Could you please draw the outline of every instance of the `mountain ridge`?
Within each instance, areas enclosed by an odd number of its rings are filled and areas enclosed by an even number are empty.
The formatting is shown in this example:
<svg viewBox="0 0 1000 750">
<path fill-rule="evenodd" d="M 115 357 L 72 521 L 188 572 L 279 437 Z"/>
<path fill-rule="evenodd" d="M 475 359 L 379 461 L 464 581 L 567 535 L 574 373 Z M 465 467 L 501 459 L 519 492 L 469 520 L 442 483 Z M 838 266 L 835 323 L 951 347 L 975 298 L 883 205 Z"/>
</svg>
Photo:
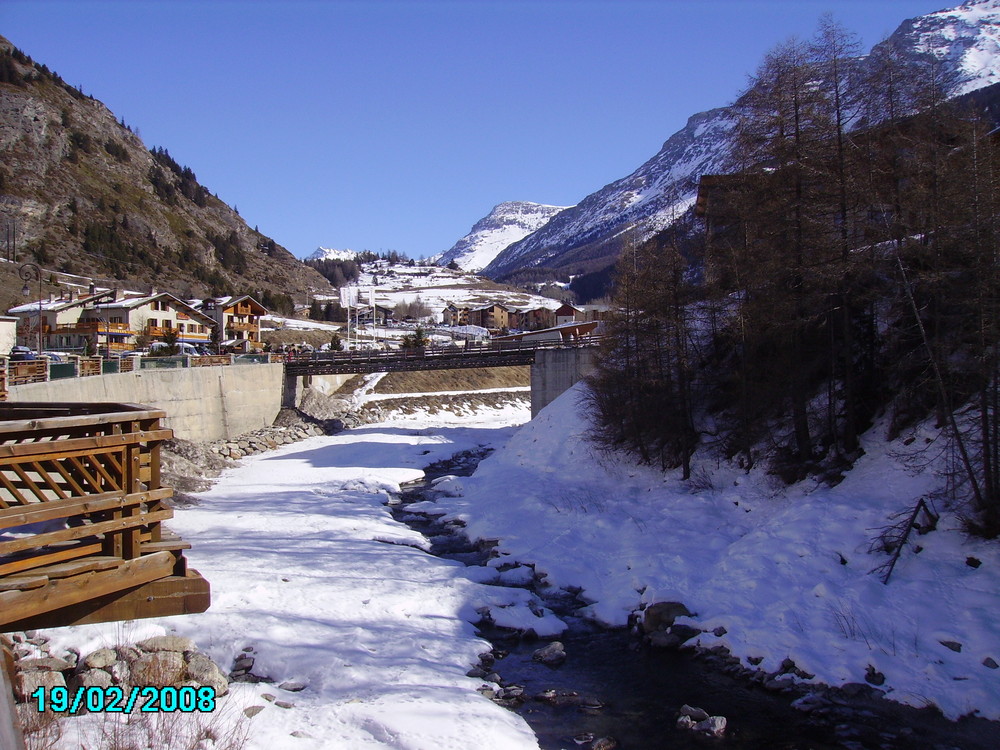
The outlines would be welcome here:
<svg viewBox="0 0 1000 750">
<path fill-rule="evenodd" d="M 0 36 L 0 220 L 17 231 L 18 261 L 30 260 L 47 269 L 93 277 L 97 283 L 166 286 L 185 298 L 261 290 L 283 295 L 330 289 L 328 282 L 268 236 L 250 227 L 238 213 L 199 184 L 194 171 L 177 163 L 164 148 L 147 149 L 141 138 L 99 101 L 66 84 L 55 72 L 36 62 Z"/>
<path fill-rule="evenodd" d="M 619 254 L 626 232 L 640 242 L 667 228 L 687 212 L 695 200 L 699 175 L 724 170 L 726 135 L 730 127 L 731 104 L 691 115 L 683 128 L 666 139 L 659 152 L 630 174 L 595 191 L 529 235 L 505 248 L 483 271 L 483 275 L 502 281 L 531 270 L 565 275 L 594 272 L 613 264 Z M 1000 0 L 973 0 L 957 6 L 902 21 L 894 32 L 874 48 L 888 44 L 914 66 L 936 63 L 949 84 L 946 92 L 951 98 L 1000 81 Z M 862 55 L 856 62 L 861 65 L 868 55 Z"/>
</svg>

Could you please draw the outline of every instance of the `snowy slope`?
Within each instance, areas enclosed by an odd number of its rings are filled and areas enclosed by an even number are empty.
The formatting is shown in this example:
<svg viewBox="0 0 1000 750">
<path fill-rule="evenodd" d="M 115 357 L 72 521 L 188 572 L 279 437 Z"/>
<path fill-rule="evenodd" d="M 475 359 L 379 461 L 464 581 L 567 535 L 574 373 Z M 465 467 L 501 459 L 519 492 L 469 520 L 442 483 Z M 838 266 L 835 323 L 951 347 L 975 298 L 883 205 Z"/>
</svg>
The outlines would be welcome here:
<svg viewBox="0 0 1000 750">
<path fill-rule="evenodd" d="M 468 234 L 462 238 L 451 248 L 435 260 L 439 265 L 446 266 L 454 260 L 462 270 L 477 272 L 486 267 L 507 246 L 522 239 L 542 226 L 565 208 L 528 202 L 504 202 L 494 207 L 488 215 L 476 223 Z"/>
<path fill-rule="evenodd" d="M 632 610 L 660 601 L 681 601 L 697 615 L 684 621 L 704 631 L 697 640 L 705 647 L 724 645 L 748 667 L 761 657 L 760 669 L 775 673 L 786 657 L 825 684 L 864 683 L 869 670 L 884 675 L 887 697 L 913 706 L 936 705 L 951 719 L 972 712 L 993 719 L 1000 718 L 1000 620 L 1000 549 L 995 542 L 970 539 L 961 531 L 961 518 L 944 510 L 935 530 L 910 539 L 887 585 L 873 571 L 888 560 L 888 554 L 871 548 L 877 530 L 945 480 L 918 450 L 933 449 L 940 432 L 928 426 L 888 444 L 877 426 L 864 437 L 865 455 L 838 487 L 809 482 L 786 487 L 763 471 L 746 473 L 704 454 L 690 484 L 614 455 L 597 453 L 584 439 L 588 426 L 576 403 L 581 385 L 557 399 L 514 435 L 506 446 L 482 462 L 473 477 L 451 479 L 438 503 L 466 523 L 470 538 L 498 539 L 502 562 L 532 564 L 554 588 L 579 587 L 595 620 L 623 626 Z"/>
<path fill-rule="evenodd" d="M 505 249 L 484 270 L 484 275 L 502 279 L 518 269 L 540 267 L 563 269 L 572 273 L 595 270 L 614 261 L 620 249 L 621 234 L 633 230 L 635 240 L 640 242 L 671 224 L 693 202 L 700 175 L 722 170 L 727 132 L 730 126 L 729 109 L 724 107 L 693 115 L 684 128 L 670 137 L 658 153 L 633 173 L 587 196 L 577 205 L 558 214 L 542 228 Z M 940 62 L 950 96 L 957 96 L 1000 81 L 1000 0 L 973 0 L 958 7 L 904 21 L 885 43 L 896 48 L 914 65 L 925 64 L 930 57 Z"/>
<path fill-rule="evenodd" d="M 959 7 L 933 13 L 904 22 L 887 42 L 915 57 L 929 55 L 942 64 L 944 77 L 949 86 L 949 95 L 954 96 L 967 93 L 1000 81 L 1000 0 L 978 0 L 965 3 Z"/>
<path fill-rule="evenodd" d="M 419 300 L 429 307 L 438 320 L 444 308 L 451 302 L 461 307 L 474 307 L 492 302 L 497 302 L 518 309 L 545 307 L 555 309 L 562 304 L 558 300 L 524 292 L 501 288 L 467 271 L 456 271 L 440 266 L 410 266 L 406 264 L 389 264 L 386 260 L 364 265 L 357 284 L 363 287 L 374 286 L 376 304 L 391 308 L 402 302 L 409 303 Z M 324 300 L 328 298 L 316 294 L 317 299 Z"/>
</svg>

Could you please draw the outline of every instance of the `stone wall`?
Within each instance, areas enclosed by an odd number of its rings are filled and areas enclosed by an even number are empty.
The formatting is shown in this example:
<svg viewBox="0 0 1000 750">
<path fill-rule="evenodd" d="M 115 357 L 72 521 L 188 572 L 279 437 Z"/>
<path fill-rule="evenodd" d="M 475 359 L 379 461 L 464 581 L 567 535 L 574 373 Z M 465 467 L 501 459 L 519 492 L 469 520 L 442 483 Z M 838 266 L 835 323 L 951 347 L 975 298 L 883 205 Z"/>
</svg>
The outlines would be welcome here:
<svg viewBox="0 0 1000 750">
<path fill-rule="evenodd" d="M 206 442 L 232 438 L 271 425 L 280 408 L 283 382 L 283 364 L 248 364 L 180 369 L 147 369 L 129 373 L 59 380 L 15 386 L 9 389 L 9 401 L 72 402 L 123 402 L 149 405 L 166 411 L 165 426 L 174 430 L 176 437 L 196 442 Z"/>
</svg>

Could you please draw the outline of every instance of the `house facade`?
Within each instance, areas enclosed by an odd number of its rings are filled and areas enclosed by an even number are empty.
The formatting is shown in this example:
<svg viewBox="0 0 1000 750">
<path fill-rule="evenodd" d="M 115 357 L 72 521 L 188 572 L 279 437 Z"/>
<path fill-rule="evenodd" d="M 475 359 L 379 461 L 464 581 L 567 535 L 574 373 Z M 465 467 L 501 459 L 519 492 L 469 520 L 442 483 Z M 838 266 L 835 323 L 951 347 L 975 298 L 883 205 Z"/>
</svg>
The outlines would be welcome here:
<svg viewBox="0 0 1000 750">
<path fill-rule="evenodd" d="M 269 312 L 262 304 L 249 295 L 236 297 L 210 298 L 194 303 L 200 312 L 210 317 L 219 328 L 221 338 L 220 346 L 233 350 L 244 351 L 261 349 L 260 318 Z"/>
<path fill-rule="evenodd" d="M 492 330 L 496 330 L 509 327 L 509 309 L 505 306 L 499 303 L 491 303 L 477 308 L 470 309 L 468 312 L 468 325 L 473 325 Z"/>
<path fill-rule="evenodd" d="M 39 318 L 41 322 L 42 349 L 94 351 L 106 355 L 135 349 L 139 343 L 160 339 L 176 331 L 179 343 L 208 344 L 214 320 L 168 292 L 145 294 L 125 292 L 121 295 L 115 290 L 78 297 L 70 292 L 62 298 L 31 302 L 12 308 L 9 312 L 18 318 L 17 336 L 20 342 L 33 348 L 37 347 Z"/>
<path fill-rule="evenodd" d="M 143 296 L 129 296 L 95 304 L 84 310 L 78 324 L 97 331 L 97 346 L 100 351 L 123 351 L 134 347 L 137 342 L 160 340 L 176 332 L 178 343 L 207 344 L 211 339 L 211 333 L 214 323 L 213 319 L 171 294 L 166 292 Z"/>
</svg>

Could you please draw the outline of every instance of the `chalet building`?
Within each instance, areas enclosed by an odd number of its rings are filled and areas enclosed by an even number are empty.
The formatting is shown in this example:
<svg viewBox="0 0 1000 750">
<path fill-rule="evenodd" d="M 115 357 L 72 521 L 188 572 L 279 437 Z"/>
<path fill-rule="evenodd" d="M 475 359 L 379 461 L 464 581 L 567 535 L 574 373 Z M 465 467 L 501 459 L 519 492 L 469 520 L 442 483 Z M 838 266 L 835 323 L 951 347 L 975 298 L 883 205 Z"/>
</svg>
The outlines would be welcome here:
<svg viewBox="0 0 1000 750">
<path fill-rule="evenodd" d="M 117 289 L 77 297 L 72 291 L 60 298 L 31 302 L 12 308 L 9 312 L 18 318 L 17 338 L 25 345 L 36 348 L 38 340 L 38 322 L 40 316 L 42 329 L 42 349 L 85 349 L 92 345 L 100 353 L 124 352 L 135 348 L 137 335 L 159 340 L 169 332 L 176 330 L 180 342 L 196 344 L 209 342 L 213 320 L 199 312 L 183 301 L 168 293 L 150 293 L 124 292 L 120 297 Z"/>
<path fill-rule="evenodd" d="M 449 303 L 444 309 L 442 313 L 442 323 L 447 326 L 463 326 L 469 324 L 469 307 L 460 307 L 453 303 Z"/>
<path fill-rule="evenodd" d="M 391 309 L 377 304 L 373 307 L 369 305 L 363 305 L 356 308 L 352 308 L 352 318 L 357 322 L 361 324 L 371 324 L 385 326 L 392 318 L 395 312 Z"/>
<path fill-rule="evenodd" d="M 584 322 L 584 315 L 583 311 L 567 303 L 565 303 L 555 310 L 555 322 L 556 326 L 578 322 Z"/>
<path fill-rule="evenodd" d="M 204 345 L 211 341 L 211 332 L 214 322 L 212 318 L 171 294 L 163 292 L 142 296 L 126 295 L 121 299 L 99 302 L 85 309 L 82 313 L 77 324 L 83 339 L 69 346 L 85 346 L 85 335 L 93 335 L 99 351 L 124 351 L 135 347 L 136 335 L 159 341 L 176 330 L 177 342 Z"/>
<path fill-rule="evenodd" d="M 468 312 L 468 325 L 473 325 L 492 330 L 497 330 L 509 327 L 509 309 L 505 306 L 499 303 L 491 303 L 477 308 L 470 309 Z"/>
<path fill-rule="evenodd" d="M 612 306 L 604 304 L 585 304 L 580 306 L 583 322 L 594 322 L 603 323 L 609 320 L 613 314 L 613 310 Z"/>
<path fill-rule="evenodd" d="M 9 314 L 17 318 L 16 335 L 18 343 L 33 348 L 38 347 L 39 335 L 39 328 L 41 328 L 41 346 L 43 350 L 53 348 L 68 348 L 76 345 L 80 338 L 96 334 L 96 328 L 81 329 L 78 324 L 84 310 L 98 301 L 104 300 L 113 295 L 112 291 L 82 295 L 71 291 L 62 295 L 58 299 L 51 295 L 46 299 L 27 302 L 9 309 Z"/>
<path fill-rule="evenodd" d="M 260 318 L 268 313 L 268 309 L 248 294 L 237 297 L 209 298 L 193 304 L 204 314 L 210 317 L 219 328 L 222 339 L 220 345 L 230 349 L 244 351 L 262 348 L 260 332 Z"/>
<path fill-rule="evenodd" d="M 535 308 L 528 308 L 515 311 L 509 314 L 509 327 L 521 330 L 539 330 L 551 327 L 555 325 L 555 311 L 546 307 L 537 307 Z"/>
</svg>

